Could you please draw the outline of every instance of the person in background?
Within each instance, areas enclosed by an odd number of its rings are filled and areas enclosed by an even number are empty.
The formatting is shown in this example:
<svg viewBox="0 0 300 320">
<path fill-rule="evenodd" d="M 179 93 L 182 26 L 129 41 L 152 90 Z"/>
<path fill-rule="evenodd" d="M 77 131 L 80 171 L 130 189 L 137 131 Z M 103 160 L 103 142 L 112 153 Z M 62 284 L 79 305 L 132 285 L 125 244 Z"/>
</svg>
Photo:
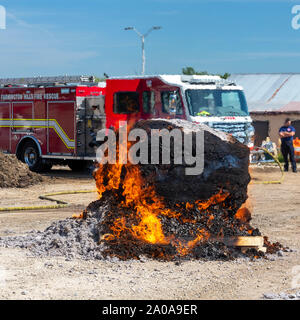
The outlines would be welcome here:
<svg viewBox="0 0 300 320">
<path fill-rule="evenodd" d="M 288 171 L 289 167 L 289 163 L 288 156 L 290 159 L 290 161 L 292 165 L 292 171 L 296 173 L 297 171 L 295 157 L 295 153 L 293 143 L 295 132 L 295 128 L 291 125 L 291 121 L 288 117 L 285 121 L 284 125 L 279 129 L 279 135 L 281 139 L 281 150 L 284 160 L 285 163 L 284 168 L 285 171 Z"/>
</svg>

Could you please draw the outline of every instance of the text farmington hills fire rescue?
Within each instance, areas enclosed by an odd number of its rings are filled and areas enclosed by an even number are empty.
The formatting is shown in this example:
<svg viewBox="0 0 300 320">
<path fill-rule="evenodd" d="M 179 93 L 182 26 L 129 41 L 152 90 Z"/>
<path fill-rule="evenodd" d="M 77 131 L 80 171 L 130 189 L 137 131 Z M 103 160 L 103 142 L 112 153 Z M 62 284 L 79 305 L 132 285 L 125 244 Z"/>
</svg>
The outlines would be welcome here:
<svg viewBox="0 0 300 320">
<path fill-rule="evenodd" d="M 3 94 L 1 95 L 1 99 L 2 101 L 19 100 L 44 100 L 42 99 L 49 100 L 59 100 L 59 94 L 57 93 L 38 93 L 34 94 L 30 93 L 31 94 Z"/>
</svg>

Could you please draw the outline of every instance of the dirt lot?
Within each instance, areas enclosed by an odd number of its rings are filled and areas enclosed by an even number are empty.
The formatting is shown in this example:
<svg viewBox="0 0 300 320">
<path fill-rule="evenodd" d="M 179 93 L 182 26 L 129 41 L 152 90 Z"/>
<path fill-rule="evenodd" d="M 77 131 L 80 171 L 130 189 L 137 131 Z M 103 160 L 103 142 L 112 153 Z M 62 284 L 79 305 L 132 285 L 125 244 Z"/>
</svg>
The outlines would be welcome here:
<svg viewBox="0 0 300 320">
<path fill-rule="evenodd" d="M 198 261 L 184 262 L 180 264 L 151 261 L 140 262 L 134 261 L 123 262 L 85 261 L 79 260 L 67 261 L 63 258 L 32 258 L 26 250 L 0 248 L 0 299 L 261 299 L 264 293 L 294 293 L 300 289 L 292 289 L 292 280 L 298 276 L 291 271 L 294 270 L 300 276 L 300 174 L 288 173 L 282 185 L 268 184 L 252 184 L 249 188 L 253 217 L 252 225 L 257 227 L 274 242 L 278 241 L 291 248 L 294 252 L 284 252 L 282 256 L 271 257 L 271 259 L 251 261 L 244 259 L 228 262 L 212 261 L 208 262 Z M 68 208 L 49 211 L 23 212 L 0 213 L 0 236 L 22 234 L 33 229 L 42 230 L 55 220 L 63 219 L 81 211 L 86 205 L 96 198 L 96 193 L 79 195 L 61 196 L 59 197 L 73 204 Z M 37 198 L 40 194 L 70 190 L 86 190 L 94 188 L 94 180 L 87 175 L 74 175 L 71 171 L 55 170 L 42 184 L 24 189 L 0 189 L 0 207 L 46 204 Z M 278 169 L 269 169 L 255 168 L 251 170 L 254 181 L 279 179 Z"/>
</svg>

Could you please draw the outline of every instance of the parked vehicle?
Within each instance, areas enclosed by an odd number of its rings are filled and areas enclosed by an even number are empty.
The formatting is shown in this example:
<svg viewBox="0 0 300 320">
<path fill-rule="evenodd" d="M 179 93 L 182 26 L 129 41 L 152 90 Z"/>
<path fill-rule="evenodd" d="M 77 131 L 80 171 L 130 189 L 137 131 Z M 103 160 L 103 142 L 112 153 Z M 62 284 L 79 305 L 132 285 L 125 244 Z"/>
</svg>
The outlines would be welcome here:
<svg viewBox="0 0 300 320">
<path fill-rule="evenodd" d="M 245 96 L 242 87 L 236 85 L 235 83 L 222 79 L 218 76 L 203 76 L 195 75 L 191 76 L 181 75 L 162 75 L 158 76 L 151 76 L 107 79 L 105 106 L 107 118 L 107 127 L 117 128 L 119 120 L 158 118 L 179 118 L 184 119 L 198 123 L 204 123 L 217 130 L 224 131 L 231 134 L 241 142 L 251 147 L 253 146 L 252 139 L 254 131 Z"/>
<path fill-rule="evenodd" d="M 95 160 L 95 143 L 98 130 L 106 128 L 118 129 L 119 121 L 137 121 L 141 119 L 162 118 L 178 118 L 199 123 L 204 123 L 216 129 L 230 133 L 243 143 L 249 146 L 254 132 L 249 114 L 245 97 L 242 88 L 217 76 L 200 76 L 160 75 L 158 76 L 126 77 L 109 79 L 104 83 L 95 83 L 94 77 L 47 77 L 15 79 L 0 79 L 0 148 L 3 152 L 15 154 L 34 171 L 41 171 L 49 169 L 54 164 L 67 164 L 74 170 L 80 170 L 85 166 L 85 162 Z"/>
</svg>

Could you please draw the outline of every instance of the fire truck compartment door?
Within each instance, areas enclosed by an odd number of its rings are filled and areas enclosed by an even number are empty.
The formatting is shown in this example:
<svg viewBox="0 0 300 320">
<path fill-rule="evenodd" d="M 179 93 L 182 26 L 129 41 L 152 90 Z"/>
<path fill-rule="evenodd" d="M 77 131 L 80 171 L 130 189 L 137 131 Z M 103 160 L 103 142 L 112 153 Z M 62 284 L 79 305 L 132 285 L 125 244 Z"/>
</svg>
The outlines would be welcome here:
<svg viewBox="0 0 300 320">
<path fill-rule="evenodd" d="M 86 102 L 86 110 L 84 123 L 85 127 L 85 135 L 84 133 L 85 139 L 84 143 L 85 145 L 85 154 L 88 156 L 95 156 L 95 147 L 97 132 L 102 129 L 106 128 L 106 116 L 105 111 L 104 96 L 99 96 L 97 97 L 87 97 Z"/>
<path fill-rule="evenodd" d="M 75 147 L 74 135 L 75 125 L 75 105 L 73 101 L 67 102 L 66 100 L 61 102 L 48 102 L 47 106 L 48 124 L 48 153 L 55 154 L 73 154 Z"/>
<path fill-rule="evenodd" d="M 31 102 L 14 102 L 13 104 L 12 102 L 13 123 L 12 130 L 15 132 L 30 132 L 32 131 L 34 127 L 33 118 L 33 103 Z"/>
<path fill-rule="evenodd" d="M 8 102 L 0 102 L 0 150 L 10 152 L 10 127 L 11 123 L 10 110 L 10 103 Z"/>
</svg>

